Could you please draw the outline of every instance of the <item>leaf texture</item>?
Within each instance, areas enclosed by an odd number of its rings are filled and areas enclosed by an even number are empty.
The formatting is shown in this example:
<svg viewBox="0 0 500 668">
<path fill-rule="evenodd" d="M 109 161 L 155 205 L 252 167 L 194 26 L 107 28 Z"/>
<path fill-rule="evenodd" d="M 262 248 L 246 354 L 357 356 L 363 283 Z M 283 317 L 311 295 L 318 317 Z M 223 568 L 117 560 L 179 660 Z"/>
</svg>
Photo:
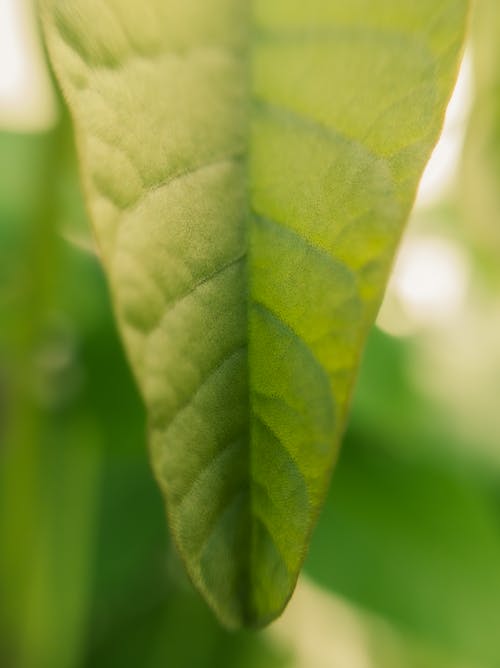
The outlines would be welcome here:
<svg viewBox="0 0 500 668">
<path fill-rule="evenodd" d="M 153 468 L 165 496 L 171 529 L 190 576 L 225 625 L 263 625 L 279 615 L 291 595 L 334 464 L 362 348 L 378 307 L 397 243 L 412 204 L 420 175 L 439 132 L 461 53 L 467 9 L 467 0 L 259 0 L 42 0 L 44 20 L 51 57 L 74 117 L 87 198 L 123 339 L 148 411 Z"/>
</svg>

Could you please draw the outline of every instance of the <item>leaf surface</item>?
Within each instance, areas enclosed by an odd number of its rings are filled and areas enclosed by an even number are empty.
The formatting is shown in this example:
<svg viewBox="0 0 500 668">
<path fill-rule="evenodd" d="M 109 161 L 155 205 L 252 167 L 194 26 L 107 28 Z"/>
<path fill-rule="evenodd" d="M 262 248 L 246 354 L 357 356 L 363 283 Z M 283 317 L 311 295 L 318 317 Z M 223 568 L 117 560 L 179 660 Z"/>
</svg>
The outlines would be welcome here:
<svg viewBox="0 0 500 668">
<path fill-rule="evenodd" d="M 192 579 L 226 626 L 263 625 L 278 616 L 291 595 L 334 463 L 363 344 L 374 319 L 399 236 L 410 209 L 421 172 L 437 137 L 461 53 L 467 0 L 350 0 L 253 0 L 43 0 L 44 18 L 51 56 L 74 117 L 89 208 L 110 284 L 121 333 L 149 414 L 153 468 L 165 495 L 172 533 Z"/>
</svg>

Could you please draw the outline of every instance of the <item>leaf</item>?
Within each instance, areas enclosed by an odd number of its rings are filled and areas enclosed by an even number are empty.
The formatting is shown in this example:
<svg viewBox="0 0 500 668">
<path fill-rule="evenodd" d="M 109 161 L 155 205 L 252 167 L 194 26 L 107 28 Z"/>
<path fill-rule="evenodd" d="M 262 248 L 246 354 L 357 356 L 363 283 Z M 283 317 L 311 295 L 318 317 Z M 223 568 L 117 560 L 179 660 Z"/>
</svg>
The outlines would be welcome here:
<svg viewBox="0 0 500 668">
<path fill-rule="evenodd" d="M 0 134 L 0 464 L 0 666 L 68 668 L 76 666 L 86 632 L 89 598 L 89 576 L 93 559 L 94 537 L 101 463 L 99 445 L 100 433 L 87 403 L 81 400 L 79 337 L 74 335 L 74 311 L 65 308 L 61 292 L 72 279 L 73 272 L 63 272 L 65 249 L 57 235 L 59 212 L 55 174 L 59 172 L 63 156 L 62 127 L 43 134 Z M 72 306 L 79 302 L 73 295 Z M 81 273 L 74 284 L 81 282 Z"/>
<path fill-rule="evenodd" d="M 51 57 L 74 117 L 88 202 L 112 292 L 119 326 L 149 414 L 153 467 L 166 499 L 172 532 L 191 578 L 226 626 L 263 625 L 278 616 L 292 592 L 335 460 L 362 347 L 377 309 L 398 239 L 410 209 L 420 175 L 440 129 L 462 47 L 467 1 L 372 1 L 292 0 L 168 0 L 85 0 L 43 0 L 44 18 Z"/>
</svg>

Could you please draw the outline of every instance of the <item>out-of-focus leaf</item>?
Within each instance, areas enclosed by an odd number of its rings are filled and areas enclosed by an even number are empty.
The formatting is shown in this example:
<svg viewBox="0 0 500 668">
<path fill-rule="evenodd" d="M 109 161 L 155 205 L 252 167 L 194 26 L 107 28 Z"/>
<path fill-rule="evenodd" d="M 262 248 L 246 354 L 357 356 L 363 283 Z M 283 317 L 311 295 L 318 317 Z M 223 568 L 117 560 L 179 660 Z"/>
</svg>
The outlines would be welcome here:
<svg viewBox="0 0 500 668">
<path fill-rule="evenodd" d="M 457 69 L 464 34 L 467 0 L 396 0 L 343 2 L 284 0 L 213 0 L 199 1 L 45 0 L 43 4 L 50 52 L 75 120 L 88 201 L 127 350 L 149 413 L 153 464 L 167 501 L 172 531 L 191 577 L 227 626 L 266 624 L 280 613 L 292 592 L 330 476 L 363 343 L 378 306 L 393 254 L 425 163 L 436 140 Z"/>
<path fill-rule="evenodd" d="M 68 668 L 75 665 L 82 648 L 88 601 L 90 560 L 99 476 L 99 439 L 94 420 L 85 409 L 72 413 L 81 380 L 75 355 L 74 338 L 65 318 L 61 317 L 59 299 L 61 256 L 57 234 L 57 211 L 54 175 L 57 171 L 60 154 L 60 133 L 56 131 L 41 136 L 1 135 L 0 206 L 0 263 L 3 278 L 0 291 L 0 386 L 1 390 L 0 515 L 0 644 L 5 646 L 6 664 L 15 668 Z"/>
<path fill-rule="evenodd" d="M 472 35 L 472 53 L 474 68 L 474 104 L 471 115 L 463 154 L 459 195 L 460 213 L 464 219 L 464 230 L 467 241 L 478 254 L 480 269 L 498 284 L 500 277 L 498 260 L 500 253 L 500 14 L 497 0 L 481 0 L 475 7 Z"/>
</svg>

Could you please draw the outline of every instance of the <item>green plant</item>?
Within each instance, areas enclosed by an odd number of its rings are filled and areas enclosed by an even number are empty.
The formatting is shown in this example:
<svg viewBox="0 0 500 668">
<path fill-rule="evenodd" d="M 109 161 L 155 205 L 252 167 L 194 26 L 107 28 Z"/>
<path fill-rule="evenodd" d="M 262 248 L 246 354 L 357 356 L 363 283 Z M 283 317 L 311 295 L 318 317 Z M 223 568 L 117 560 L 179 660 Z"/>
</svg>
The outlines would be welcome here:
<svg viewBox="0 0 500 668">
<path fill-rule="evenodd" d="M 44 23 L 52 61 L 73 115 L 87 200 L 125 346 L 148 412 L 153 468 L 166 498 L 171 530 L 191 578 L 226 626 L 263 625 L 280 614 L 292 592 L 326 490 L 345 423 L 354 380 L 365 340 L 378 308 L 400 234 L 410 210 L 422 170 L 437 139 L 462 52 L 468 1 L 356 0 L 349 2 L 282 0 L 149 0 L 42 0 Z"/>
</svg>

